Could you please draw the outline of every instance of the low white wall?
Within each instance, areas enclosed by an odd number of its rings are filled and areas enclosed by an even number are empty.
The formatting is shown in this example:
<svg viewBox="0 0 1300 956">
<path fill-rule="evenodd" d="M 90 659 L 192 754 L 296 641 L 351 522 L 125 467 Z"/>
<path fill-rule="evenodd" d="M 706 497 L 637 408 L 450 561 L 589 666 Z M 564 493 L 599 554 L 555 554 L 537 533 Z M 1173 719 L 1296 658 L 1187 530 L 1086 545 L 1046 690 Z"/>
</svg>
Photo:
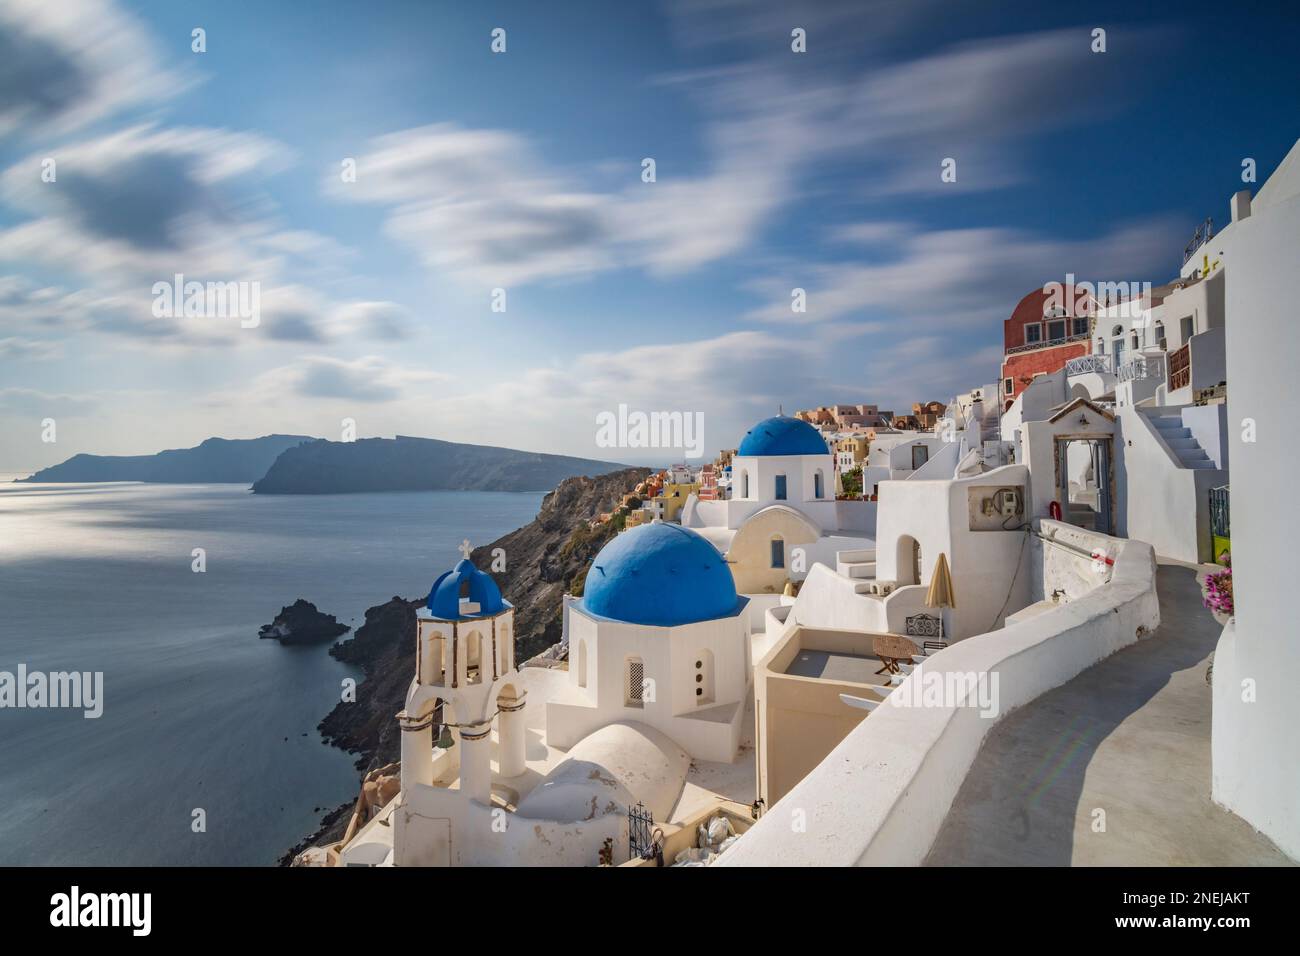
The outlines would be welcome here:
<svg viewBox="0 0 1300 956">
<path fill-rule="evenodd" d="M 1159 623 L 1154 554 L 1149 545 L 1093 534 L 1055 522 L 1043 521 L 1043 533 L 1068 534 L 1092 548 L 1101 546 L 1117 556 L 1109 582 L 1058 608 L 1006 628 L 962 641 L 943 651 L 912 673 L 894 693 L 905 694 L 922 671 L 998 675 L 998 716 L 986 719 L 975 706 L 878 707 L 811 773 L 772 807 L 715 865 L 918 865 L 924 860 L 988 731 L 1009 711 L 1068 681 L 1091 665 L 1130 644 Z"/>
</svg>

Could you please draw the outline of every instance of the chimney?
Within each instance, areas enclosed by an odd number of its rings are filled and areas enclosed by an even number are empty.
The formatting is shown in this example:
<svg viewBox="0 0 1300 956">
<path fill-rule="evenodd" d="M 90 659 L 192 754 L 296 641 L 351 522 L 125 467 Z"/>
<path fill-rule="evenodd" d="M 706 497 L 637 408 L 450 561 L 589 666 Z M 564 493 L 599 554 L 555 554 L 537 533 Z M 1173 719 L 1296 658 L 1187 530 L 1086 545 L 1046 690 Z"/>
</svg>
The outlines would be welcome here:
<svg viewBox="0 0 1300 956">
<path fill-rule="evenodd" d="M 1234 194 L 1230 199 L 1231 217 L 1231 221 L 1234 223 L 1240 220 L 1247 218 L 1251 215 L 1251 195 L 1249 190 L 1244 189 Z"/>
</svg>

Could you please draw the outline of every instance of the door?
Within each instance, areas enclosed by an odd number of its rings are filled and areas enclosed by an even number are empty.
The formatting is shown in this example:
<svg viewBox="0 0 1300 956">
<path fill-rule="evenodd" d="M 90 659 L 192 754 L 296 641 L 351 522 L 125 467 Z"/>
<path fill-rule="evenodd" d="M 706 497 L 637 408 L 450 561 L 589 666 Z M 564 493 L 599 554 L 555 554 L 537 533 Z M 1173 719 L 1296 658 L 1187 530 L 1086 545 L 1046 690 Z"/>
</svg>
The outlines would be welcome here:
<svg viewBox="0 0 1300 956">
<path fill-rule="evenodd" d="M 1097 510 L 1095 530 L 1105 534 L 1113 534 L 1111 523 L 1111 491 L 1110 458 L 1111 444 L 1109 439 L 1093 441 L 1091 450 L 1093 475 L 1097 490 Z"/>
<path fill-rule="evenodd" d="M 923 444 L 913 445 L 911 450 L 912 456 L 912 470 L 917 470 L 928 462 L 928 446 Z"/>
</svg>

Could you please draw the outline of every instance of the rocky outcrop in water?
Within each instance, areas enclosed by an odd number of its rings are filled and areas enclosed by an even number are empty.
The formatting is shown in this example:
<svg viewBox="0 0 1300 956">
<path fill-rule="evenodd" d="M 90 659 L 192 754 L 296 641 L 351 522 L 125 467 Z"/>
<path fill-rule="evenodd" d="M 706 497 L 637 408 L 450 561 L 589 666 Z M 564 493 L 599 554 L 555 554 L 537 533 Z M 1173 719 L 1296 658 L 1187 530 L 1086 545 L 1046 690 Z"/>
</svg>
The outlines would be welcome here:
<svg viewBox="0 0 1300 956">
<path fill-rule="evenodd" d="M 286 645 L 318 643 L 329 641 L 349 631 L 350 627 L 339 623 L 335 616 L 322 613 L 310 602 L 300 598 L 291 605 L 283 607 L 271 623 L 259 628 L 259 639 L 275 639 Z"/>
</svg>

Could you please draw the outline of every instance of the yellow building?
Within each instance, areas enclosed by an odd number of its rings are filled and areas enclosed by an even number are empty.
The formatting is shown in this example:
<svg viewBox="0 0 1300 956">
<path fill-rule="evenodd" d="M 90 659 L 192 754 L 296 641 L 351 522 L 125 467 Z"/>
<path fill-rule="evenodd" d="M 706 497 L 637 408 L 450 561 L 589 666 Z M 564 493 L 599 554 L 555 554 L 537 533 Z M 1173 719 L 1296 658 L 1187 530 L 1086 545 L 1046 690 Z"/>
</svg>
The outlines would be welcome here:
<svg viewBox="0 0 1300 956">
<path fill-rule="evenodd" d="M 666 482 L 661 494 L 651 499 L 654 512 L 654 516 L 668 522 L 676 522 L 680 520 L 680 514 L 690 494 L 698 494 L 700 487 L 699 483 L 680 483 Z"/>
<path fill-rule="evenodd" d="M 863 463 L 868 456 L 870 443 L 868 437 L 864 435 L 850 436 L 839 439 L 836 443 L 836 466 L 843 472 Z"/>
</svg>

